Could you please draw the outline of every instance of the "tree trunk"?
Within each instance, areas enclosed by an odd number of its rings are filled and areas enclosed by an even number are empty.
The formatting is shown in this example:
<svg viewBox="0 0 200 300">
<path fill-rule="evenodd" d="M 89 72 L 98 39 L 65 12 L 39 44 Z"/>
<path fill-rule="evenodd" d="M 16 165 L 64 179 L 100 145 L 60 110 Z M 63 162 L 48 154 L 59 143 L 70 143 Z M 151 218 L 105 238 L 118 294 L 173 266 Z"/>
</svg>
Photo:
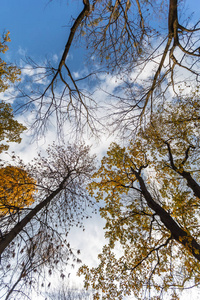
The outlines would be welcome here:
<svg viewBox="0 0 200 300">
<path fill-rule="evenodd" d="M 15 225 L 13 229 L 11 229 L 9 233 L 8 233 L 4 236 L 2 236 L 0 244 L 0 256 L 6 248 L 14 239 L 24 228 L 36 215 L 39 212 L 48 204 L 52 201 L 51 200 L 55 198 L 63 189 L 68 178 L 70 177 L 71 173 L 69 172 L 62 182 L 60 184 L 58 188 L 54 191 L 46 198 L 28 213 L 20 222 Z"/>
<path fill-rule="evenodd" d="M 80 14 L 79 15 L 76 19 L 72 27 L 71 28 L 69 37 L 65 46 L 65 48 L 61 59 L 59 64 L 58 71 L 59 72 L 60 72 L 62 67 L 65 63 L 67 56 L 73 40 L 75 34 L 77 29 L 86 15 L 89 13 L 90 9 L 90 7 L 89 0 L 83 0 L 84 7 Z"/>
<path fill-rule="evenodd" d="M 151 195 L 147 189 L 143 179 L 138 172 L 131 168 L 131 169 L 139 182 L 141 190 L 142 193 L 146 201 L 148 206 L 159 216 L 162 222 L 171 233 L 172 237 L 173 238 L 180 243 L 199 261 L 200 261 L 200 244 L 198 244 L 196 240 L 179 226 L 170 215 L 170 214 L 163 209 L 158 203 L 154 201 Z"/>
<path fill-rule="evenodd" d="M 172 35 L 174 38 L 174 29 L 177 28 L 178 24 L 178 20 L 177 5 L 177 0 L 170 0 L 169 6 L 168 21 L 168 25 L 169 35 Z"/>
</svg>

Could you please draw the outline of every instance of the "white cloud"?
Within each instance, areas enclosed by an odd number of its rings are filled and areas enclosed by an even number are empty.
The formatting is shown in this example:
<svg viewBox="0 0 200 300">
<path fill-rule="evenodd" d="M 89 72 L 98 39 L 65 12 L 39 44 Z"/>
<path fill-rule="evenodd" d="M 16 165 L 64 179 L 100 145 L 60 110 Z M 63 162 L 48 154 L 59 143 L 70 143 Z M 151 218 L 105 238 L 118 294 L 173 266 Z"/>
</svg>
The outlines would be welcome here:
<svg viewBox="0 0 200 300">
<path fill-rule="evenodd" d="M 24 56 L 25 57 L 27 53 L 27 49 L 23 49 L 20 45 L 19 48 L 17 52 L 20 56 Z"/>
<path fill-rule="evenodd" d="M 56 54 L 54 54 L 52 58 L 53 58 L 54 63 L 57 63 L 58 61 L 58 55 Z"/>
</svg>

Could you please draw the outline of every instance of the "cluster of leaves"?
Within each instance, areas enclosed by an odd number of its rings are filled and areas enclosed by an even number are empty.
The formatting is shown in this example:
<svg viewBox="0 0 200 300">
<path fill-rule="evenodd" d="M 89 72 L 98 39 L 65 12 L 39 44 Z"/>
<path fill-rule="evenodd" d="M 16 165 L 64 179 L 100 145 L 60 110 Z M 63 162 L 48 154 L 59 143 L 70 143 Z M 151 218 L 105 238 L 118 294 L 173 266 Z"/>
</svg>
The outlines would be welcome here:
<svg viewBox="0 0 200 300">
<path fill-rule="evenodd" d="M 1 182 L 0 191 L 1 196 L 0 199 L 0 217 L 4 216 L 8 214 L 12 214 L 17 211 L 21 209 L 25 206 L 31 205 L 34 201 L 33 195 L 35 191 L 35 186 L 36 182 L 30 177 L 26 171 L 17 167 L 13 166 L 7 166 L 0 169 L 0 184 Z"/>
<path fill-rule="evenodd" d="M 8 142 L 15 142 L 20 143 L 21 141 L 20 135 L 26 128 L 26 127 L 14 119 L 13 111 L 10 103 L 6 103 L 5 101 L 0 101 L 0 140 L 5 142 L 0 144 L 0 153 L 8 149 Z M 20 80 L 19 76 L 21 73 L 20 69 L 13 65 L 9 65 L 4 61 L 0 57 L 0 93 L 5 92 L 9 88 L 10 84 Z M 7 42 L 10 42 L 9 31 L 3 36 L 3 41 L 0 40 L 0 53 L 4 54 L 8 49 Z"/>
<path fill-rule="evenodd" d="M 4 61 L 0 58 L 0 92 L 4 92 L 10 87 L 9 82 L 12 83 L 17 82 L 15 81 L 20 81 L 20 79 L 19 77 L 21 73 L 21 70 L 15 66 L 11 65 L 9 65 Z M 5 53 L 8 49 L 8 47 L 6 43 L 11 41 L 9 36 L 10 32 L 8 30 L 7 32 L 2 38 L 2 42 L 0 39 L 0 53 L 6 54 Z"/>
<path fill-rule="evenodd" d="M 121 147 L 115 143 L 111 145 L 107 154 L 102 160 L 100 169 L 94 174 L 94 180 L 89 186 L 89 190 L 92 196 L 105 204 L 100 213 L 102 217 L 106 219 L 105 235 L 109 240 L 109 244 L 104 247 L 102 252 L 99 256 L 100 262 L 99 267 L 90 269 L 86 265 L 80 269 L 79 274 L 85 274 L 85 287 L 91 285 L 97 292 L 93 299 L 99 299 L 102 292 L 102 299 L 122 299 L 126 295 L 133 295 L 138 299 L 160 299 L 166 294 L 173 299 L 179 299 L 176 290 L 181 290 L 190 285 L 199 285 L 200 281 L 199 273 L 200 267 L 199 225 L 200 191 L 198 182 L 200 174 L 199 169 L 200 146 L 199 142 L 200 126 L 199 103 L 198 96 L 193 98 L 179 99 L 167 104 L 165 108 L 158 108 L 157 114 L 153 114 L 148 124 L 139 130 L 136 139 L 132 140 L 127 148 Z"/>
<path fill-rule="evenodd" d="M 4 141 L 0 145 L 0 153 L 3 151 L 7 150 L 9 147 L 8 143 L 11 142 L 15 142 L 20 143 L 21 141 L 21 136 L 20 138 L 21 133 L 27 129 L 25 126 L 14 119 L 13 111 L 11 106 L 12 105 L 3 101 L 0 101 L 0 141 Z"/>
</svg>

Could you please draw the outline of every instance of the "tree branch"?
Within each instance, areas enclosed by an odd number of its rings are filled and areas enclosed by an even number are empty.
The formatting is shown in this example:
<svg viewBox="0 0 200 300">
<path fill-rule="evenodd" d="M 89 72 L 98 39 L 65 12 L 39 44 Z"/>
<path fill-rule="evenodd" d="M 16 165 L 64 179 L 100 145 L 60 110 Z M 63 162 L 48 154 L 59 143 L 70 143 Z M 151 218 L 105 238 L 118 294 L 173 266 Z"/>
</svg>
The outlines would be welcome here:
<svg viewBox="0 0 200 300">
<path fill-rule="evenodd" d="M 178 242 L 184 246 L 199 262 L 200 260 L 200 244 L 187 232 L 180 227 L 174 220 L 166 210 L 161 207 L 157 202 L 156 203 L 147 189 L 143 179 L 138 172 L 133 169 L 132 170 L 138 181 L 140 185 L 141 191 L 146 201 L 148 206 L 159 216 L 162 222 L 165 226 L 170 232 L 172 237 L 173 238 Z"/>
</svg>

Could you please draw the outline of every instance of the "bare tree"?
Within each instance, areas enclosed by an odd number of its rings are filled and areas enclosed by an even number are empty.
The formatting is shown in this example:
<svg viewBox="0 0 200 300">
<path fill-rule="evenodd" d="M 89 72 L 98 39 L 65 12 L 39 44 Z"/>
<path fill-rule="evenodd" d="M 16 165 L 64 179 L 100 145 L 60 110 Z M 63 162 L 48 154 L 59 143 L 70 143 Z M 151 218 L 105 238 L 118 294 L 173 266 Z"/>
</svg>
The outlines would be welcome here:
<svg viewBox="0 0 200 300">
<path fill-rule="evenodd" d="M 95 101 L 94 86 L 102 88 L 102 76 L 97 80 L 99 72 L 119 78 L 118 93 L 105 91 L 105 97 L 112 106 L 106 118 L 110 117 L 109 123 L 114 125 L 114 129 L 121 128 L 121 133 L 124 134 L 135 129 L 145 114 L 153 111 L 158 102 L 165 101 L 169 89 L 176 97 L 179 93 L 178 84 L 186 80 L 196 81 L 197 86 L 199 81 L 199 22 L 191 19 L 183 13 L 183 1 L 172 0 L 166 1 L 143 1 L 137 0 L 95 1 L 83 0 L 83 9 L 74 21 L 61 58 L 57 67 L 52 67 L 49 61 L 44 67 L 32 63 L 33 67 L 38 71 L 33 83 L 32 92 L 21 89 L 21 97 L 28 99 L 24 108 L 32 108 L 36 113 L 35 125 L 38 131 L 44 130 L 51 115 L 55 113 L 60 133 L 63 123 L 70 120 L 76 129 L 81 129 L 87 124 L 93 132 L 99 119 L 96 114 L 100 104 Z M 94 57 L 95 65 L 90 58 L 88 74 L 79 78 L 73 78 L 72 72 L 67 65 L 66 59 L 74 40 L 78 35 L 82 44 L 86 43 L 89 54 L 89 58 Z M 86 80 L 93 77 L 93 89 L 86 89 Z M 39 87 L 36 80 L 39 74 L 40 79 L 47 78 L 47 82 Z"/>
<path fill-rule="evenodd" d="M 199 21 L 194 21 L 183 14 L 184 18 L 182 17 L 183 1 L 172 0 L 166 1 L 144 1 L 136 0 L 132 1 L 128 0 L 118 0 L 114 1 L 94 1 L 92 11 L 88 18 L 85 20 L 84 27 L 89 47 L 98 60 L 106 65 L 108 72 L 118 77 L 122 92 L 108 96 L 113 98 L 115 103 L 110 117 L 114 119 L 115 128 L 124 128 L 123 134 L 128 128 L 134 129 L 141 117 L 148 111 L 152 112 L 156 106 L 158 102 L 165 100 L 165 94 L 167 98 L 167 90 L 171 89 L 176 97 L 179 93 L 178 85 L 183 80 L 199 83 L 199 60 L 200 56 L 199 51 Z"/>
<path fill-rule="evenodd" d="M 36 134 L 44 133 L 48 126 L 52 115 L 55 116 L 57 124 L 57 130 L 59 137 L 63 131 L 63 124 L 68 121 L 69 123 L 74 124 L 76 132 L 80 131 L 87 124 L 93 132 L 95 128 L 95 123 L 94 125 L 96 104 L 92 97 L 91 93 L 85 89 L 83 90 L 78 86 L 78 82 L 74 79 L 71 71 L 67 64 L 66 60 L 75 37 L 75 35 L 82 21 L 89 15 L 90 9 L 89 0 L 83 0 L 83 9 L 75 20 L 73 20 L 69 35 L 61 58 L 57 67 L 54 67 L 49 60 L 42 66 L 35 62 L 29 57 L 26 62 L 29 66 L 31 70 L 35 70 L 36 72 L 31 79 L 32 90 L 27 90 L 25 85 L 19 87 L 18 107 L 16 111 L 20 112 L 30 110 L 35 114 L 35 122 L 31 126 L 36 130 Z M 26 100 L 25 105 L 21 100 L 25 98 Z"/>
</svg>

